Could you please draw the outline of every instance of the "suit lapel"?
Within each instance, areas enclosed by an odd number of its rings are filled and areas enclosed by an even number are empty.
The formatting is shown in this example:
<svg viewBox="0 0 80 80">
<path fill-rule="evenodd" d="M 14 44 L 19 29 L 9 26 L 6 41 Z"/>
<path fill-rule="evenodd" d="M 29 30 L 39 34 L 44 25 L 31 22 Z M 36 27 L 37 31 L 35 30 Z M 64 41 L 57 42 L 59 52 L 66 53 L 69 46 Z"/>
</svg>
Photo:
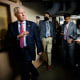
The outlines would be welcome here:
<svg viewBox="0 0 80 80">
<path fill-rule="evenodd" d="M 68 26 L 68 30 L 66 31 L 69 31 L 71 27 L 72 23 L 71 25 L 71 21 Z M 66 24 L 64 24 L 64 31 L 66 27 Z"/>
<path fill-rule="evenodd" d="M 18 27 L 18 22 L 15 22 L 15 29 L 17 36 L 19 34 Z"/>
<path fill-rule="evenodd" d="M 46 22 L 44 20 L 42 25 L 44 25 L 42 27 L 44 32 L 46 33 Z"/>
<path fill-rule="evenodd" d="M 29 21 L 26 20 L 26 30 L 27 32 L 28 30 L 29 34 L 26 38 L 26 41 L 28 39 L 31 33 L 31 26 L 32 26 Z"/>
<path fill-rule="evenodd" d="M 52 25 L 50 21 L 49 20 L 50 29 L 50 33 L 52 29 Z"/>
<path fill-rule="evenodd" d="M 64 24 L 64 29 L 65 31 L 66 24 Z"/>
<path fill-rule="evenodd" d="M 26 21 L 26 31 L 29 31 L 30 32 L 31 25 L 30 25 L 29 21 Z"/>
<path fill-rule="evenodd" d="M 51 29 L 51 22 L 49 20 L 50 27 Z"/>
<path fill-rule="evenodd" d="M 72 31 L 71 30 L 71 27 L 72 23 L 70 22 L 68 26 L 68 32 Z"/>
</svg>

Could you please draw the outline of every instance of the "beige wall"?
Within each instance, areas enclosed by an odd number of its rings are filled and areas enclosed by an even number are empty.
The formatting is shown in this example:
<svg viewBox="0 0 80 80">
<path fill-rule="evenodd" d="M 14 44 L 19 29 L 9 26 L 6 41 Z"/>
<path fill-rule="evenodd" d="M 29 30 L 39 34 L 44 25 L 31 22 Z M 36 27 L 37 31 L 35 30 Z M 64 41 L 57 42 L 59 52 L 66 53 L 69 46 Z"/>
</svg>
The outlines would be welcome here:
<svg viewBox="0 0 80 80">
<path fill-rule="evenodd" d="M 14 16 L 13 11 L 14 7 L 19 6 L 20 6 L 23 4 L 19 1 L 21 0 L 16 0 L 17 2 L 16 3 L 8 0 L 0 0 L 0 40 L 3 40 L 6 33 L 7 28 L 9 27 L 7 27 L 9 22 L 12 22 L 16 20 L 16 18 Z M 5 30 L 5 33 L 2 32 L 4 32 Z M 1 45 L 0 44 L 0 46 L 1 46 Z"/>
<path fill-rule="evenodd" d="M 16 20 L 16 18 L 14 16 L 13 11 L 14 7 L 19 6 L 23 5 L 22 4 L 20 0 L 16 0 L 18 1 L 16 3 L 8 0 L 0 0 L 0 3 L 3 3 L 4 5 L 8 5 L 10 8 L 11 20 L 12 22 Z"/>
<path fill-rule="evenodd" d="M 36 16 L 41 16 L 41 19 L 43 17 L 44 9 L 43 4 L 39 2 L 25 2 L 25 4 L 24 2 L 22 7 L 24 8 L 26 15 L 26 17 L 28 20 L 36 22 Z"/>
</svg>

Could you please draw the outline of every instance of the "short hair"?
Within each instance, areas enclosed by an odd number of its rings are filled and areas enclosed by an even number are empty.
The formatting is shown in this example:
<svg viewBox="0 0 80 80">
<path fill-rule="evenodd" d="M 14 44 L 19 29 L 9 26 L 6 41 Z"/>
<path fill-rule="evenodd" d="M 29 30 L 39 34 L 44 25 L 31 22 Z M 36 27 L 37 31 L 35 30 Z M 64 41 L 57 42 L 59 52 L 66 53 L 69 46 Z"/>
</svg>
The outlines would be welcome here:
<svg viewBox="0 0 80 80">
<path fill-rule="evenodd" d="M 38 19 L 40 19 L 40 17 L 38 16 L 35 17 Z"/>
<path fill-rule="evenodd" d="M 71 16 L 69 15 L 71 14 L 67 13 L 65 15 L 64 13 L 64 18 L 69 17 Z"/>
<path fill-rule="evenodd" d="M 44 15 L 47 14 L 50 16 L 50 13 L 49 12 L 45 12 Z"/>
<path fill-rule="evenodd" d="M 14 9 L 14 13 L 16 13 L 18 8 L 22 8 L 20 7 L 15 7 Z"/>
</svg>

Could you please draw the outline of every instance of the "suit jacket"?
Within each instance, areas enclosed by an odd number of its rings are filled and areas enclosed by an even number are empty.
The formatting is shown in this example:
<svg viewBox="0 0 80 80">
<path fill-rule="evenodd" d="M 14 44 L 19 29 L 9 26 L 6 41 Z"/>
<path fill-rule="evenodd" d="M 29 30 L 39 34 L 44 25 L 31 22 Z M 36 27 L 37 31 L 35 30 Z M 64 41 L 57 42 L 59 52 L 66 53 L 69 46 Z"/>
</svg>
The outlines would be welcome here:
<svg viewBox="0 0 80 80">
<path fill-rule="evenodd" d="M 44 20 L 42 20 L 42 22 L 41 20 L 39 24 L 40 32 L 40 38 L 43 39 L 41 38 L 46 37 L 46 24 Z M 57 38 L 56 37 L 55 27 L 53 23 L 50 21 L 49 20 L 50 28 L 50 33 L 53 39 Z"/>
<path fill-rule="evenodd" d="M 68 30 L 67 30 L 67 42 L 69 39 L 73 39 L 72 43 L 71 44 L 69 44 L 69 46 L 73 46 L 75 42 L 74 40 L 75 39 L 77 38 L 77 29 L 76 29 L 76 24 L 73 23 L 73 22 L 70 22 L 68 26 Z M 62 32 L 64 32 L 66 26 L 65 26 L 66 24 L 64 24 L 62 25 Z M 64 39 L 64 36 L 63 36 L 63 39 Z M 70 37 L 70 36 L 72 36 Z M 72 38 L 71 38 L 72 37 Z"/>
<path fill-rule="evenodd" d="M 26 41 L 28 45 L 30 54 L 33 60 L 35 59 L 35 54 L 36 56 L 35 51 L 35 43 L 36 41 L 37 48 L 37 52 L 39 52 L 37 53 L 42 52 L 42 48 L 40 38 L 38 34 L 37 27 L 38 26 L 34 23 L 30 21 L 27 21 L 26 19 L 26 30 L 30 31 L 29 32 L 29 34 L 26 38 Z M 21 56 L 20 52 L 21 50 L 20 45 L 20 41 L 21 40 L 17 39 L 17 35 L 19 35 L 18 28 L 18 22 L 17 21 L 12 23 L 11 23 L 8 25 L 8 29 L 6 37 L 7 45 L 9 52 L 11 50 L 12 53 L 12 50 L 17 58 L 19 57 L 20 54 Z"/>
</svg>

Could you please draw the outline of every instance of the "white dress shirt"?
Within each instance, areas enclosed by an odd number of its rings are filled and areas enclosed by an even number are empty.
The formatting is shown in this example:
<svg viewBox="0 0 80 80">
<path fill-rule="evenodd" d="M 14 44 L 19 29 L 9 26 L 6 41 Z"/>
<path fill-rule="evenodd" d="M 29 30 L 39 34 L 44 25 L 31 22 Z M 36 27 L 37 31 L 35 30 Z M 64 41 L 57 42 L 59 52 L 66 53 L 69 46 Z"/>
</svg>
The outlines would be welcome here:
<svg viewBox="0 0 80 80">
<path fill-rule="evenodd" d="M 21 22 L 23 23 L 23 26 L 25 32 L 26 30 L 26 21 Z M 24 47 L 28 46 L 27 45 L 26 40 L 26 36 L 24 36 Z M 18 30 L 20 34 L 20 22 L 18 20 Z"/>
</svg>

